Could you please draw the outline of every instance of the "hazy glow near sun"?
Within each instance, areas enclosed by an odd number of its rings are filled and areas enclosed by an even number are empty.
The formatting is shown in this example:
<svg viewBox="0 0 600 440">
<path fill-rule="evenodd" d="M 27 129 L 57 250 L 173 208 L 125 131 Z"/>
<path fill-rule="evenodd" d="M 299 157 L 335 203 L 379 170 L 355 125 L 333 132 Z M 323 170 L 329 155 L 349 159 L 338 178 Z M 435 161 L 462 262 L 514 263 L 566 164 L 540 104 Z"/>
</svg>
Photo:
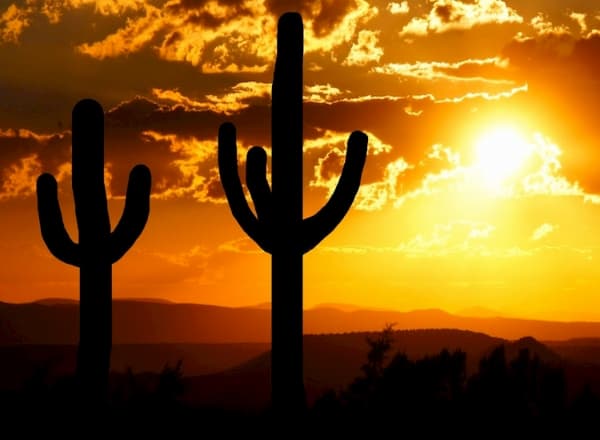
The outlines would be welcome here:
<svg viewBox="0 0 600 440">
<path fill-rule="evenodd" d="M 516 174 L 524 165 L 531 152 L 531 146 L 519 131 L 513 127 L 507 126 L 500 126 L 487 131 L 478 138 L 475 143 L 475 160 L 474 167 L 478 174 L 483 184 L 490 189 L 499 190 L 505 181 Z"/>
</svg>

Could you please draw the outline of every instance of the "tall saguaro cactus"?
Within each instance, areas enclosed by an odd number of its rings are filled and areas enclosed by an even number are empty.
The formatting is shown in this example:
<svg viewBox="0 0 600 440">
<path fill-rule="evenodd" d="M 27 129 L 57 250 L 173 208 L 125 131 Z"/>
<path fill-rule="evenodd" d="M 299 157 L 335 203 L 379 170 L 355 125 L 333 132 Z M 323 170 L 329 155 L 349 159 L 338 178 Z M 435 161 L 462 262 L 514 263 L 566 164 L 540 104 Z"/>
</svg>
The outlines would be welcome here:
<svg viewBox="0 0 600 440">
<path fill-rule="evenodd" d="M 299 413 L 304 407 L 302 316 L 303 312 L 303 254 L 309 251 L 334 230 L 350 208 L 358 190 L 367 152 L 368 136 L 356 130 L 349 137 L 345 163 L 337 186 L 330 199 L 320 211 L 311 217 L 303 219 L 302 184 L 303 113 L 302 106 L 303 25 L 300 14 L 290 12 L 281 16 L 278 23 L 277 50 L 272 88 L 272 190 L 269 186 L 266 176 L 267 155 L 261 147 L 253 147 L 247 154 L 246 182 L 254 203 L 256 215 L 251 210 L 245 198 L 237 168 L 236 135 L 235 127 L 230 123 L 220 125 L 218 140 L 218 156 L 220 177 L 233 215 L 245 232 L 265 251 L 272 255 L 272 403 L 275 410 L 287 414 Z"/>
<path fill-rule="evenodd" d="M 143 230 L 148 219 L 151 176 L 149 169 L 144 165 L 135 165 L 130 174 L 123 214 L 115 229 L 111 232 L 104 178 L 104 117 L 102 107 L 94 100 L 86 99 L 76 103 L 72 113 L 72 184 L 79 237 L 79 243 L 74 243 L 65 229 L 58 200 L 56 179 L 50 174 L 42 174 L 37 182 L 38 212 L 42 236 L 49 250 L 57 259 L 80 268 L 80 335 L 77 362 L 77 373 L 82 398 L 93 404 L 101 404 L 107 397 L 108 379 L 112 341 L 112 264 L 119 260 L 135 242 Z"/>
</svg>

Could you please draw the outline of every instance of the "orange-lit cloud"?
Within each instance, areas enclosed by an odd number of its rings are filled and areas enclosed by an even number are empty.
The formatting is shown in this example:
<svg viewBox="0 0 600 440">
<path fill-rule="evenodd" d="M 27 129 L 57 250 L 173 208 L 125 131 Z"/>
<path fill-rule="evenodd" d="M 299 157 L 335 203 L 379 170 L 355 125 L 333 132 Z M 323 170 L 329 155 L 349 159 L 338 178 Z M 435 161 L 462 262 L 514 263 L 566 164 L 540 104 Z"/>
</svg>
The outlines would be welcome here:
<svg viewBox="0 0 600 440">
<path fill-rule="evenodd" d="M 451 197 L 468 194 L 472 197 L 495 198 L 516 198 L 536 196 L 562 197 L 566 196 L 577 197 L 586 202 L 600 203 L 600 197 L 586 192 L 576 181 L 572 181 L 562 174 L 561 158 L 562 150 L 554 143 L 537 132 L 528 140 L 530 148 L 522 169 L 506 179 L 501 186 L 487 187 L 483 183 L 480 173 L 489 171 L 479 169 L 480 164 L 468 160 L 456 149 L 441 145 L 434 145 L 424 158 L 414 163 L 409 163 L 403 158 L 389 159 L 388 163 L 382 167 L 380 177 L 371 183 L 362 183 L 354 207 L 367 211 L 380 210 L 387 206 L 400 207 L 409 200 L 441 194 Z M 330 159 L 331 155 L 338 155 L 337 160 L 341 160 L 341 153 L 335 150 L 319 162 L 317 178 L 313 184 L 333 188 L 335 183 L 336 174 L 327 174 L 324 167 L 328 160 L 336 164 L 335 169 L 339 169 L 339 164 Z M 417 182 L 411 182 L 415 175 L 421 176 Z"/>
<path fill-rule="evenodd" d="M 242 238 L 230 240 L 219 245 L 217 249 L 220 252 L 227 252 L 245 254 L 261 254 L 262 250 L 257 247 L 255 242 L 251 239 L 247 237 Z"/>
<path fill-rule="evenodd" d="M 15 198 L 29 197 L 34 194 L 37 177 L 44 171 L 51 171 L 60 183 L 70 174 L 70 165 L 66 167 L 67 155 L 66 146 L 70 139 L 69 133 L 46 134 L 40 134 L 27 129 L 0 129 L 0 149 L 3 153 L 0 157 L 0 167 L 2 171 L 0 179 L 0 202 Z"/>
<path fill-rule="evenodd" d="M 580 28 L 581 34 L 586 34 L 588 31 L 588 27 L 586 21 L 587 15 L 584 13 L 570 12 L 569 17 L 575 21 L 579 26 Z"/>
<path fill-rule="evenodd" d="M 50 134 L 39 134 L 27 129 L 4 129 L 0 128 L 0 138 L 11 139 L 22 139 L 33 140 L 37 142 L 47 142 L 54 138 L 54 137 L 58 135 Z"/>
<path fill-rule="evenodd" d="M 24 29 L 30 26 L 38 14 L 44 15 L 51 24 L 58 24 L 65 13 L 71 10 L 79 9 L 85 7 L 93 7 L 93 12 L 104 16 L 115 15 L 119 15 L 131 11 L 138 11 L 148 6 L 146 0 L 26 0 L 24 8 L 17 3 L 8 4 L 8 6 L 0 16 L 0 32 L 1 40 L 5 42 L 17 43 Z"/>
<path fill-rule="evenodd" d="M 104 39 L 94 43 L 84 43 L 78 46 L 78 50 L 82 53 L 98 59 L 102 59 L 134 53 L 151 41 L 155 34 L 162 29 L 161 14 L 159 9 L 150 5 L 145 5 L 145 16 L 134 20 L 128 21 L 126 25 Z"/>
<path fill-rule="evenodd" d="M 261 2 L 247 2 L 225 5 L 215 2 L 188 5 L 186 2 L 176 1 L 168 4 L 163 11 L 163 26 L 168 32 L 160 44 L 158 51 L 161 58 L 171 61 L 183 61 L 199 67 L 203 71 L 208 73 L 227 72 L 261 72 L 266 70 L 275 51 L 270 37 L 275 32 L 275 21 Z"/>
<path fill-rule="evenodd" d="M 175 181 L 160 180 L 156 183 L 153 197 L 160 199 L 191 197 L 197 201 L 201 202 L 222 203 L 226 202 L 221 186 L 215 161 L 210 160 L 216 158 L 216 144 L 214 140 L 199 140 L 193 137 L 183 137 L 173 134 L 164 134 L 153 131 L 146 131 L 141 134 L 148 140 L 154 142 L 166 142 L 169 146 L 170 151 L 178 158 L 171 161 L 170 165 L 179 171 L 180 177 Z"/>
<path fill-rule="evenodd" d="M 374 211 L 383 209 L 387 204 L 401 197 L 401 187 L 399 183 L 401 176 L 404 172 L 412 167 L 402 157 L 389 163 L 385 166 L 382 179 L 377 182 L 362 184 L 357 195 L 353 206 L 358 210 L 369 211 Z M 331 185 L 333 179 L 330 179 L 329 185 Z"/>
<path fill-rule="evenodd" d="M 319 103 L 332 102 L 337 100 L 339 96 L 340 96 L 348 92 L 343 92 L 338 88 L 334 87 L 330 84 L 315 84 L 311 86 L 305 86 L 305 93 L 304 100 L 309 101 L 315 103 Z"/>
<path fill-rule="evenodd" d="M 524 20 L 516 11 L 501 0 L 476 0 L 471 3 L 464 2 L 457 0 L 428 0 L 432 7 L 429 13 L 420 17 L 415 17 L 400 30 L 400 36 L 422 36 L 432 33 L 441 33 L 456 30 L 470 29 L 476 26 L 494 23 L 498 24 L 509 23 L 520 23 Z"/>
<path fill-rule="evenodd" d="M 2 173 L 2 185 L 0 193 L 0 201 L 17 197 L 24 197 L 32 195 L 35 190 L 35 183 L 38 177 L 41 173 L 41 164 L 37 155 L 34 154 L 21 159 L 16 163 L 11 164 L 9 167 L 4 169 Z"/>
<path fill-rule="evenodd" d="M 493 225 L 482 222 L 468 221 L 462 220 L 460 221 L 455 221 L 445 224 L 435 224 L 433 230 L 428 234 L 418 234 L 413 238 L 405 242 L 399 244 L 394 250 L 410 257 L 437 257 L 450 255 L 460 253 L 465 253 L 473 255 L 485 255 L 490 251 L 481 243 L 489 238 L 496 228 Z"/>
<path fill-rule="evenodd" d="M 29 0 L 28 3 L 37 6 L 40 12 L 48 18 L 49 22 L 55 24 L 59 22 L 65 12 L 74 9 L 78 9 L 84 7 L 93 6 L 94 13 L 106 16 L 111 15 L 120 15 L 130 10 L 135 11 L 140 10 L 146 4 L 146 0 L 51 0 L 33 1 Z"/>
<path fill-rule="evenodd" d="M 370 63 L 378 62 L 383 55 L 383 49 L 378 46 L 378 39 L 379 31 L 365 30 L 361 30 L 358 34 L 357 42 L 353 43 L 347 57 L 342 64 L 350 66 L 363 66 Z"/>
<path fill-rule="evenodd" d="M 29 8 L 20 8 L 15 4 L 11 4 L 0 16 L 0 36 L 2 41 L 6 42 L 17 43 L 24 29 L 28 27 L 31 23 L 29 16 L 31 9 Z"/>
<path fill-rule="evenodd" d="M 544 223 L 534 230 L 531 236 L 531 240 L 538 241 L 545 237 L 557 229 L 557 226 L 553 224 L 548 223 Z"/>
<path fill-rule="evenodd" d="M 372 71 L 383 74 L 394 75 L 410 78 L 429 80 L 443 79 L 453 81 L 473 81 L 494 84 L 513 84 L 512 80 L 499 78 L 499 74 L 503 72 L 507 68 L 508 64 L 505 59 L 498 57 L 493 57 L 482 59 L 469 59 L 451 63 L 438 61 L 426 62 L 402 63 L 391 63 L 381 66 L 372 67 Z M 484 76 L 487 74 L 492 76 Z"/>
<path fill-rule="evenodd" d="M 528 84 L 523 84 L 525 85 L 515 87 L 506 91 L 496 93 L 480 92 L 470 92 L 464 95 L 458 97 L 446 98 L 441 98 L 439 99 L 433 98 L 433 101 L 437 103 L 443 103 L 452 102 L 456 103 L 461 102 L 465 100 L 472 99 L 477 99 L 481 98 L 487 100 L 497 100 L 509 98 L 518 93 L 523 93 L 528 91 Z"/>
<path fill-rule="evenodd" d="M 406 14 L 410 11 L 410 7 L 409 6 L 408 1 L 405 0 L 399 3 L 397 2 L 391 2 L 387 4 L 386 9 L 392 14 Z"/>
<path fill-rule="evenodd" d="M 354 62 L 366 46 L 373 49 L 373 36 L 367 33 L 359 34 L 361 27 L 378 14 L 378 9 L 365 0 L 346 0 L 337 2 L 317 1 L 286 5 L 268 0 L 248 0 L 241 2 L 224 2 L 214 1 L 192 2 L 181 0 L 173 0 L 160 4 L 145 0 L 67 0 L 63 1 L 28 2 L 25 9 L 12 3 L 2 14 L 0 21 L 0 36 L 4 42 L 17 42 L 25 28 L 30 27 L 34 19 L 42 13 L 52 25 L 60 23 L 65 13 L 86 7 L 91 8 L 96 15 L 119 17 L 120 25 L 112 32 L 95 41 L 81 42 L 75 45 L 79 52 L 97 59 L 103 59 L 124 56 L 149 48 L 164 60 L 190 63 L 206 73 L 264 72 L 270 66 L 275 53 L 274 39 L 277 19 L 282 9 L 302 11 L 305 28 L 305 53 L 317 52 L 335 57 L 334 51 L 355 40 L 355 47 L 349 62 Z"/>
<path fill-rule="evenodd" d="M 318 138 L 304 140 L 304 151 L 309 154 L 313 151 L 320 152 L 313 166 L 313 173 L 309 181 L 309 186 L 315 188 L 324 188 L 327 192 L 325 196 L 329 197 L 335 189 L 344 163 L 348 134 L 327 130 L 323 130 Z M 360 188 L 354 207 L 358 209 L 369 210 L 380 208 L 387 198 L 388 183 L 397 179 L 398 175 L 406 169 L 407 163 L 401 158 L 395 163 L 387 165 L 385 173 L 390 173 L 385 182 L 363 183 Z M 367 132 L 369 139 L 369 160 L 383 154 L 391 152 L 392 146 L 383 142 L 372 133 Z M 325 154 L 320 153 L 325 150 Z"/>
<path fill-rule="evenodd" d="M 378 8 L 371 5 L 367 0 L 350 0 L 352 1 L 332 2 L 329 6 L 327 1 L 314 2 L 315 10 L 324 10 L 326 5 L 330 8 L 337 4 L 345 4 L 344 14 L 339 14 L 336 20 L 325 25 L 319 20 L 319 13 L 308 14 L 303 16 L 305 24 L 305 53 L 315 52 L 324 53 L 329 53 L 343 44 L 348 43 L 354 40 L 360 26 L 366 24 L 379 13 Z M 318 8 L 319 3 L 322 8 Z"/>
<path fill-rule="evenodd" d="M 571 32 L 569 26 L 564 24 L 558 25 L 553 24 L 544 13 L 539 13 L 530 20 L 530 24 L 535 30 L 538 36 L 551 35 L 570 35 Z"/>
<path fill-rule="evenodd" d="M 206 95 L 204 101 L 195 100 L 185 96 L 177 90 L 165 90 L 157 88 L 152 89 L 152 93 L 157 99 L 173 102 L 184 107 L 187 110 L 208 110 L 228 115 L 244 109 L 258 102 L 265 103 L 270 98 L 271 84 L 253 81 L 250 81 L 237 84 L 231 88 L 229 92 L 219 95 L 212 94 Z"/>
</svg>

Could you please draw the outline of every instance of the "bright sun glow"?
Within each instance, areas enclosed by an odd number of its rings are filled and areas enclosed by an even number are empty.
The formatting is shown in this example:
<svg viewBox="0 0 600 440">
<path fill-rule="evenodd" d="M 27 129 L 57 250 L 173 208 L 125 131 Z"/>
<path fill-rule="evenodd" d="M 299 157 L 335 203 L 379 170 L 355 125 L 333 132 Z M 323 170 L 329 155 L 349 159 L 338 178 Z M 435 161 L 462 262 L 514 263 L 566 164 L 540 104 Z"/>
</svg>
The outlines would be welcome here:
<svg viewBox="0 0 600 440">
<path fill-rule="evenodd" d="M 500 190 L 505 181 L 516 174 L 524 164 L 531 152 L 531 144 L 527 142 L 521 133 L 512 127 L 501 126 L 493 129 L 484 133 L 475 143 L 475 160 L 474 167 L 483 183 L 490 189 Z"/>
</svg>

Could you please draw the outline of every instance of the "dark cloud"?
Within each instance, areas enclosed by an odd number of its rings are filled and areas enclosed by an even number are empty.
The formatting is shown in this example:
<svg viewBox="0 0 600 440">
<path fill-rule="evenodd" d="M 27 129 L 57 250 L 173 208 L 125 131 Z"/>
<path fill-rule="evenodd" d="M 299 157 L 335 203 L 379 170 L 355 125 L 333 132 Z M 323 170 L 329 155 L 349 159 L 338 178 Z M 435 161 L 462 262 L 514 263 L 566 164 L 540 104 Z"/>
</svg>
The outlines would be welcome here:
<svg viewBox="0 0 600 440">
<path fill-rule="evenodd" d="M 36 154 L 43 163 L 47 165 L 47 169 L 52 170 L 56 170 L 58 166 L 65 162 L 70 154 L 68 147 L 70 144 L 70 133 L 68 132 L 40 135 L 24 130 L 0 130 L 0 168 L 6 168 L 6 166 L 24 157 Z"/>
<path fill-rule="evenodd" d="M 433 10 L 434 14 L 438 16 L 444 23 L 448 23 L 454 21 L 462 19 L 462 14 L 457 14 L 452 4 L 436 4 Z"/>
<path fill-rule="evenodd" d="M 317 37 L 326 36 L 356 5 L 356 0 L 311 0 L 307 1 L 299 0 L 266 0 L 266 5 L 270 12 L 277 17 L 288 11 L 293 11 L 300 12 L 305 20 L 313 20 L 313 29 Z"/>
<path fill-rule="evenodd" d="M 218 28 L 225 21 L 231 20 L 232 18 L 242 16 L 252 16 L 256 12 L 238 0 L 220 0 L 216 1 L 202 0 L 181 0 L 168 4 L 166 9 L 170 12 L 179 13 L 187 12 L 185 22 L 209 28 Z"/>
</svg>

